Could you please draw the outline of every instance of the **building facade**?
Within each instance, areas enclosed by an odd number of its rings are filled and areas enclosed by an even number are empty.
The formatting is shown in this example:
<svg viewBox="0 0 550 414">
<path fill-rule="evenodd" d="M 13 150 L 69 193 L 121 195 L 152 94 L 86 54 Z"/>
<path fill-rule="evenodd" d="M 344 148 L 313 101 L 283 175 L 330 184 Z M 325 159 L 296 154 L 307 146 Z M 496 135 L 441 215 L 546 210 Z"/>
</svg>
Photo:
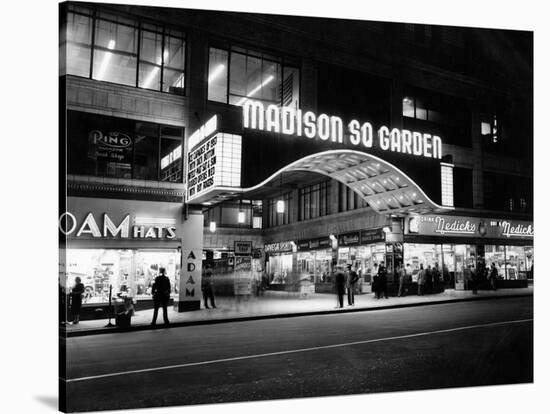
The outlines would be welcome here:
<svg viewBox="0 0 550 414">
<path fill-rule="evenodd" d="M 69 285 L 78 274 L 86 282 L 89 307 L 106 302 L 110 285 L 113 295 L 130 292 L 148 307 L 151 283 L 162 266 L 172 281 L 172 294 L 180 310 L 197 309 L 200 296 L 201 267 L 206 264 L 224 274 L 246 269 L 250 282 L 226 291 L 231 294 L 276 290 L 300 291 L 307 280 L 312 292 L 331 292 L 332 276 L 338 263 L 357 267 L 367 293 L 376 264 L 385 263 L 391 282 L 396 264 L 412 267 L 412 284 L 420 266 L 439 266 L 446 288 L 467 289 L 467 268 L 496 264 L 502 286 L 524 286 L 533 276 L 533 208 L 532 33 L 426 25 L 68 2 L 60 7 L 60 77 L 61 159 L 68 160 L 61 168 L 61 242 Z"/>
</svg>

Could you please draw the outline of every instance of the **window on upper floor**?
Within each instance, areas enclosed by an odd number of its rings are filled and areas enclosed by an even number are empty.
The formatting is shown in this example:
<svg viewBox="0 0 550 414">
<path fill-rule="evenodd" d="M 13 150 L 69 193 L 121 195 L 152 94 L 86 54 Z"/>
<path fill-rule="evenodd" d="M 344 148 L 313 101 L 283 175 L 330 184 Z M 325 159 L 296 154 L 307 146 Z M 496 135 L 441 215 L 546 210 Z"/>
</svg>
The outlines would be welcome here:
<svg viewBox="0 0 550 414">
<path fill-rule="evenodd" d="M 309 186 L 299 189 L 299 221 L 307 220 L 327 215 L 329 214 L 330 192 L 330 181 L 326 181 Z"/>
<path fill-rule="evenodd" d="M 471 146 L 471 114 L 466 103 L 457 98 L 446 96 L 423 90 L 417 89 L 407 89 L 402 101 L 402 112 L 405 129 L 428 133 L 440 136 L 444 144 L 448 144 L 464 146 Z"/>
<path fill-rule="evenodd" d="M 498 144 L 499 140 L 499 126 L 496 115 L 491 116 L 483 116 L 481 123 L 481 134 L 483 141 L 487 144 Z"/>
<path fill-rule="evenodd" d="M 67 150 L 68 174 L 74 174 L 118 178 L 162 181 L 181 183 L 183 171 L 182 146 L 183 138 L 183 128 L 152 123 L 74 111 L 68 111 L 67 120 Z"/>
<path fill-rule="evenodd" d="M 349 187 L 341 182 L 338 182 L 338 212 L 342 212 L 347 211 L 368 207 L 368 203 Z"/>
<path fill-rule="evenodd" d="M 185 39 L 182 32 L 111 14 L 69 4 L 65 22 L 60 30 L 61 45 L 62 75 L 67 74 L 136 87 L 180 94 L 184 93 L 185 57 Z"/>
<path fill-rule="evenodd" d="M 247 100 L 256 100 L 269 104 L 299 108 L 300 84 L 300 72 L 296 65 L 292 66 L 286 64 L 278 57 L 241 48 L 221 49 L 212 47 L 209 51 L 208 100 L 242 106 Z"/>
<path fill-rule="evenodd" d="M 290 224 L 290 222 L 292 203 L 291 204 L 292 199 L 291 192 L 289 192 L 278 197 L 267 200 L 267 227 L 273 227 L 281 225 Z M 277 211 L 277 202 L 282 200 L 284 204 L 284 210 L 282 213 Z"/>
</svg>

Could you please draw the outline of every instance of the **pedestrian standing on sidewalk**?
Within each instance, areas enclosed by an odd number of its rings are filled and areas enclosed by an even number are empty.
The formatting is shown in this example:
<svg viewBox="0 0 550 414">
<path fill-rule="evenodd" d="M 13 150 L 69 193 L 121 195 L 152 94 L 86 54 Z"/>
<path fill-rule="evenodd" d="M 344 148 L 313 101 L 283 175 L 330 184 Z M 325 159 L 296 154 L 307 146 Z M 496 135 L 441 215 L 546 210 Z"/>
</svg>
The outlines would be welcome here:
<svg viewBox="0 0 550 414">
<path fill-rule="evenodd" d="M 209 298 L 212 308 L 216 308 L 214 296 L 213 275 L 211 270 L 207 269 L 204 276 L 202 280 L 202 289 L 205 308 L 209 309 L 208 302 Z"/>
<path fill-rule="evenodd" d="M 339 308 L 343 308 L 344 298 L 345 292 L 346 278 L 343 271 L 343 267 L 341 266 L 337 266 L 337 270 L 335 276 L 335 284 Z"/>
<path fill-rule="evenodd" d="M 359 278 L 357 272 L 353 269 L 351 265 L 348 266 L 347 278 L 348 300 L 348 306 L 353 306 L 354 304 L 354 296 L 357 282 Z"/>
<path fill-rule="evenodd" d="M 378 270 L 378 286 L 379 284 L 378 293 L 378 298 L 382 298 L 382 293 L 386 299 L 388 299 L 387 290 L 387 273 L 385 267 L 383 263 L 380 263 Z"/>
<path fill-rule="evenodd" d="M 156 325 L 156 322 L 159 308 L 162 307 L 164 324 L 168 326 L 169 322 L 167 312 L 167 308 L 170 298 L 171 286 L 169 278 L 165 274 L 165 268 L 160 267 L 159 270 L 159 274 L 156 278 L 152 286 L 152 292 L 154 304 L 154 312 L 152 321 L 151 325 Z"/>
<path fill-rule="evenodd" d="M 417 277 L 418 289 L 418 293 L 416 293 L 420 296 L 424 296 L 424 287 L 426 280 L 426 272 L 423 267 L 423 264 L 420 264 L 420 270 Z"/>
<path fill-rule="evenodd" d="M 376 264 L 375 263 L 372 269 L 372 294 L 373 292 L 376 299 L 380 299 L 378 296 L 378 289 L 380 288 L 380 284 L 378 274 L 378 265 Z"/>
<path fill-rule="evenodd" d="M 73 319 L 73 324 L 78 324 L 79 322 L 80 315 L 82 303 L 82 297 L 85 290 L 84 286 L 81 282 L 81 278 L 76 276 L 75 280 L 75 284 L 71 291 L 71 311 Z"/>
<path fill-rule="evenodd" d="M 433 288 L 434 292 L 437 292 L 439 284 L 441 280 L 441 273 L 439 269 L 438 263 L 436 262 L 432 270 Z"/>
<path fill-rule="evenodd" d="M 398 280 L 399 285 L 398 292 L 398 297 L 401 297 L 403 293 L 403 286 L 405 282 L 406 276 L 406 274 L 404 270 L 402 265 L 398 264 L 396 268 L 396 276 Z"/>
<path fill-rule="evenodd" d="M 491 265 L 490 273 L 489 275 L 489 279 L 492 290 L 497 290 L 497 285 L 498 271 L 494 262 Z"/>
</svg>

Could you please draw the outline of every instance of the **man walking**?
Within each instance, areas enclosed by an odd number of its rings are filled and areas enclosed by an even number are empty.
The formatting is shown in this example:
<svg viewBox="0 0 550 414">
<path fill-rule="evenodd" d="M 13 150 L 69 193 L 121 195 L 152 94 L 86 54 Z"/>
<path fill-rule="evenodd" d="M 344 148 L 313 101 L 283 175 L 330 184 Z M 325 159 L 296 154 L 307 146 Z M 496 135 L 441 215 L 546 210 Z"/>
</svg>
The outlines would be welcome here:
<svg viewBox="0 0 550 414">
<path fill-rule="evenodd" d="M 169 322 L 167 312 L 167 308 L 170 298 L 171 286 L 169 278 L 165 274 L 165 268 L 159 268 L 159 275 L 156 277 L 152 287 L 152 291 L 154 304 L 154 310 L 153 319 L 151 325 L 156 325 L 156 321 L 158 314 L 159 307 L 162 307 L 163 311 L 163 316 L 164 324 L 168 326 Z"/>
<path fill-rule="evenodd" d="M 359 278 L 357 272 L 353 269 L 351 265 L 349 265 L 348 268 L 347 280 L 348 298 L 348 306 L 353 306 L 354 304 L 354 295 L 356 287 L 357 282 Z"/>
<path fill-rule="evenodd" d="M 402 266 L 398 264 L 396 268 L 396 276 L 398 280 L 399 285 L 398 292 L 398 297 L 401 297 L 403 292 L 403 286 L 405 282 L 406 275 L 404 270 Z"/>
<path fill-rule="evenodd" d="M 343 308 L 344 296 L 345 292 L 346 278 L 342 270 L 342 266 L 337 266 L 337 270 L 335 276 L 335 284 L 339 308 Z"/>
</svg>

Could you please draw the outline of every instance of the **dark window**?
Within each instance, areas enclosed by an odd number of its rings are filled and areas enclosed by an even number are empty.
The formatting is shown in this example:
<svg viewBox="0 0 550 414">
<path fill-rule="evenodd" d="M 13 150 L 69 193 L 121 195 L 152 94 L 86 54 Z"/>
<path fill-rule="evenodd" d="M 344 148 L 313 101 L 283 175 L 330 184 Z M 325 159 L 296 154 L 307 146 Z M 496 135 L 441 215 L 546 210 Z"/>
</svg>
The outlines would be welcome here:
<svg viewBox="0 0 550 414">
<path fill-rule="evenodd" d="M 185 41 L 183 33 L 163 27 L 139 22 L 135 20 L 101 12 L 95 13 L 91 10 L 72 5 L 69 5 L 65 23 L 61 29 L 61 37 L 62 74 L 68 74 L 148 89 L 183 94 L 185 61 Z"/>
<path fill-rule="evenodd" d="M 324 182 L 299 189 L 299 221 L 307 220 L 318 217 L 324 216 L 329 214 L 329 195 L 330 181 L 324 181 Z"/>
<path fill-rule="evenodd" d="M 473 208 L 473 190 L 472 173 L 472 169 L 467 168 L 453 167 L 453 185 L 454 207 Z"/>
<path fill-rule="evenodd" d="M 531 213 L 533 210 L 533 182 L 532 178 L 517 176 L 488 172 L 484 172 L 483 179 L 484 202 L 487 209 L 514 212 L 526 212 Z"/>
<path fill-rule="evenodd" d="M 440 136 L 444 143 L 463 146 L 471 146 L 471 114 L 466 103 L 456 98 L 440 95 L 428 91 L 413 89 L 407 90 L 402 102 L 402 110 L 404 125 L 405 129 L 428 133 Z"/>
<path fill-rule="evenodd" d="M 182 156 L 183 128 L 165 126 L 157 124 L 73 111 L 68 111 L 67 125 L 68 173 L 75 174 L 134 179 L 182 182 Z"/>
<path fill-rule="evenodd" d="M 267 215 L 268 220 L 267 227 L 273 227 L 290 223 L 290 214 L 291 202 L 292 198 L 290 192 L 278 197 L 268 200 L 268 217 Z M 277 213 L 277 202 L 282 199 L 284 203 L 284 213 Z"/>
<path fill-rule="evenodd" d="M 272 104 L 299 108 L 300 77 L 298 69 L 287 65 L 283 65 L 281 58 L 271 56 L 240 48 L 233 48 L 229 50 L 210 48 L 209 57 L 208 96 L 209 100 L 241 106 L 248 100 L 257 100 L 267 104 Z"/>
<path fill-rule="evenodd" d="M 342 183 L 338 182 L 338 211 L 341 212 L 368 207 L 368 203 L 361 197 L 349 187 Z"/>
</svg>

